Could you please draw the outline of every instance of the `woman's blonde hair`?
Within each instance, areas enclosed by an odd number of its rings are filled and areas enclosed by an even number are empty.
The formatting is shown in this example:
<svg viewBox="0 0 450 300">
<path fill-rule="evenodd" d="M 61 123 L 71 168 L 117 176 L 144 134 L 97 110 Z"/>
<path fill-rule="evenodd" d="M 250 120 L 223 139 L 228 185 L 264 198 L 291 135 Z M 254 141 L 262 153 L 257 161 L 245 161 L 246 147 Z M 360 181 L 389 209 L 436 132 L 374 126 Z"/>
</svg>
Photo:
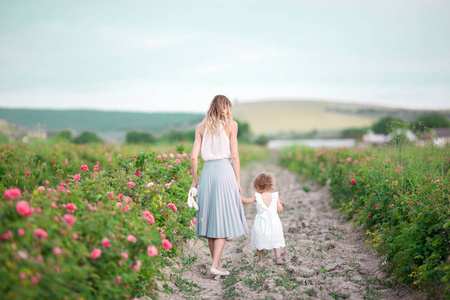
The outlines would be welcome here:
<svg viewBox="0 0 450 300">
<path fill-rule="evenodd" d="M 226 96 L 222 95 L 216 95 L 213 99 L 211 103 L 208 111 L 204 120 L 205 125 L 207 130 L 212 133 L 216 133 L 218 130 L 220 121 L 224 126 L 232 119 L 232 110 L 231 112 L 232 105 L 230 100 Z"/>
<path fill-rule="evenodd" d="M 275 183 L 274 177 L 271 174 L 263 172 L 264 173 L 260 173 L 254 178 L 253 183 L 253 185 L 256 191 L 258 192 L 262 191 L 263 192 L 273 191 Z"/>
</svg>

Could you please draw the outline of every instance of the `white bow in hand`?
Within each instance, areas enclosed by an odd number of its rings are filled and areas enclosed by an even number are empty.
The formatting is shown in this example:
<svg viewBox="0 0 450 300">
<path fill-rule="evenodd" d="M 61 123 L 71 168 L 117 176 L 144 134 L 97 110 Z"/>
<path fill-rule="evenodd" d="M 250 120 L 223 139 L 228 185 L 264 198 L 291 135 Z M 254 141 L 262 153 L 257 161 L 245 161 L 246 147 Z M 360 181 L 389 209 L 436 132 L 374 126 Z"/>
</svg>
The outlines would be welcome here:
<svg viewBox="0 0 450 300">
<path fill-rule="evenodd" d="M 195 197 L 197 197 L 198 192 L 196 188 L 194 187 L 189 190 L 187 204 L 190 208 L 194 207 L 197 212 L 199 209 L 198 205 L 194 198 Z"/>
</svg>

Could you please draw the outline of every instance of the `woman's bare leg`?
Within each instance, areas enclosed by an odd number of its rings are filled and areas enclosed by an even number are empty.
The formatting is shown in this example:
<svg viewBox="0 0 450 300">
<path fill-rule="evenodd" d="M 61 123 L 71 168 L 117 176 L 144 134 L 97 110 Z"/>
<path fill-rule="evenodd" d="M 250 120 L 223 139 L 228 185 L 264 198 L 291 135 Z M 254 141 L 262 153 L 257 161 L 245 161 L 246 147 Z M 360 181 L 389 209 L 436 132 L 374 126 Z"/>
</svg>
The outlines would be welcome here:
<svg viewBox="0 0 450 300">
<path fill-rule="evenodd" d="M 220 270 L 222 270 L 220 263 L 221 256 L 226 242 L 226 238 L 216 238 L 218 239 L 214 239 L 213 252 L 214 250 L 212 265 L 213 268 Z"/>
<path fill-rule="evenodd" d="M 212 260 L 214 256 L 214 243 L 215 239 L 213 238 L 208 238 L 209 246 L 211 256 Z"/>
<path fill-rule="evenodd" d="M 263 259 L 264 257 L 264 250 L 256 250 L 258 251 L 259 259 Z"/>
</svg>

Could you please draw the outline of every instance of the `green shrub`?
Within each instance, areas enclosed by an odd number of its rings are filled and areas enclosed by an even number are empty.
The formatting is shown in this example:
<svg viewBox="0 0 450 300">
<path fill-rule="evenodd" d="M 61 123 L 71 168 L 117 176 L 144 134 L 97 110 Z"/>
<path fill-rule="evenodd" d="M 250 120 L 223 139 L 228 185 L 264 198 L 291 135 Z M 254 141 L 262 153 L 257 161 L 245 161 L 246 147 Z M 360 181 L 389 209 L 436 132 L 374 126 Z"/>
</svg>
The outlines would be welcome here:
<svg viewBox="0 0 450 300">
<path fill-rule="evenodd" d="M 417 122 L 417 123 L 424 127 L 433 128 L 446 128 L 450 127 L 450 121 L 443 115 L 437 112 L 435 112 L 422 116 Z"/>
<path fill-rule="evenodd" d="M 439 294 L 439 289 L 446 285 L 446 295 L 449 296 L 450 268 L 450 167 L 449 147 L 420 147 L 410 144 L 401 144 L 395 147 L 360 150 L 343 149 L 339 150 L 327 149 L 323 150 L 297 147 L 282 150 L 280 163 L 290 169 L 324 184 L 331 178 L 330 191 L 333 196 L 335 206 L 342 210 L 348 219 L 353 219 L 360 224 L 364 224 L 367 230 L 368 240 L 380 253 L 386 256 L 387 268 L 401 283 L 413 285 L 420 288 L 434 290 L 435 294 Z"/>
<path fill-rule="evenodd" d="M 62 130 L 64 131 L 59 131 L 52 134 L 51 138 L 55 140 L 56 141 L 72 141 L 73 137 L 73 135 L 72 131 L 68 130 Z"/>
<path fill-rule="evenodd" d="M 133 144 L 137 144 L 146 143 L 151 144 L 156 142 L 156 140 L 154 136 L 150 133 L 141 132 L 135 131 L 130 131 L 132 132 L 128 132 L 126 136 L 126 143 Z"/>
<path fill-rule="evenodd" d="M 98 143 L 102 143 L 103 141 L 96 133 L 92 132 L 85 131 L 80 134 L 81 135 L 77 137 L 72 141 L 76 144 Z"/>
<path fill-rule="evenodd" d="M 268 137 L 264 135 L 260 135 L 255 141 L 255 142 L 257 145 L 266 146 L 268 144 L 269 140 L 269 138 Z"/>
</svg>

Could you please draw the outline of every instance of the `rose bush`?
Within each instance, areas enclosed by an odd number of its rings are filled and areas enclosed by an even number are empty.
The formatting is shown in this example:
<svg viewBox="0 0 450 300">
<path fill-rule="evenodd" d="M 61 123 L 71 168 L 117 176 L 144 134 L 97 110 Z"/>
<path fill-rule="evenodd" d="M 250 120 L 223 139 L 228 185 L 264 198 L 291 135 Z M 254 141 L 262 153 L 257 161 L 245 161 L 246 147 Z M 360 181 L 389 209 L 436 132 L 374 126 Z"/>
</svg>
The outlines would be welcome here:
<svg viewBox="0 0 450 300">
<path fill-rule="evenodd" d="M 97 298 L 120 299 L 150 294 L 154 287 L 153 279 L 163 276 L 160 271 L 166 264 L 165 258 L 180 254 L 182 242 L 194 236 L 193 224 L 195 210 L 186 208 L 186 194 L 191 182 L 189 157 L 181 146 L 178 152 L 171 155 L 153 152 L 132 153 L 135 148 L 96 145 L 91 147 L 68 145 L 36 144 L 0 145 L 1 160 L 0 167 L 0 190 L 3 196 L 0 206 L 0 292 L 5 299 L 86 299 Z"/>
<path fill-rule="evenodd" d="M 280 164 L 324 185 L 330 178 L 330 191 L 333 196 L 335 206 L 342 210 L 348 219 L 353 219 L 360 224 L 364 224 L 367 230 L 368 240 L 378 251 L 386 256 L 386 269 L 395 275 L 399 282 L 414 285 L 420 288 L 435 288 L 435 293 L 440 293 L 442 287 L 446 285 L 445 292 L 449 296 L 450 267 L 450 147 L 437 148 L 432 146 L 422 147 L 410 145 L 384 148 L 371 148 L 366 150 L 338 149 L 317 149 L 297 147 L 284 149 L 281 153 Z"/>
</svg>

